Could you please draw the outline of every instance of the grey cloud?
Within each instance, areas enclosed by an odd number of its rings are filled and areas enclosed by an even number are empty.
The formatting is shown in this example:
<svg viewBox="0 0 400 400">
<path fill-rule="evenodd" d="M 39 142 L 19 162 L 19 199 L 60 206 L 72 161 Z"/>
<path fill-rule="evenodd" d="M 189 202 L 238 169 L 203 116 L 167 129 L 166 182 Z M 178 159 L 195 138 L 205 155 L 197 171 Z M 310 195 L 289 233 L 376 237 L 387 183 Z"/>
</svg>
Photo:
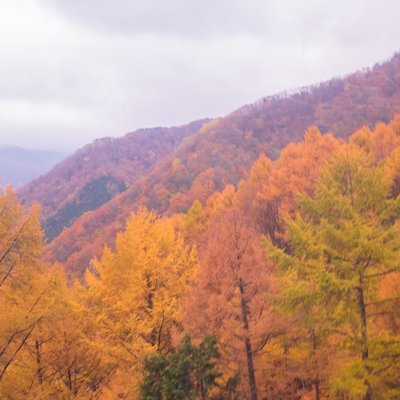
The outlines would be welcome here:
<svg viewBox="0 0 400 400">
<path fill-rule="evenodd" d="M 242 105 L 269 94 L 345 74 L 388 57 L 398 49 L 400 2 L 384 0 L 361 0 L 332 2 L 317 0 L 213 0 L 200 1 L 182 0 L 155 1 L 91 0 L 19 0 L 4 3 L 0 1 L 0 145 L 7 143 L 36 147 L 72 149 L 100 136 L 117 135 L 142 127 L 181 124 L 197 118 L 223 115 Z"/>
<path fill-rule="evenodd" d="M 266 20 L 271 2 L 259 0 L 236 1 L 228 0 L 168 0 L 164 1 L 156 0 L 106 0 L 102 1 L 94 0 L 77 1 L 59 0 L 42 0 L 48 7 L 52 7 L 65 16 L 92 28 L 118 32 L 179 34 L 203 36 L 251 31 L 265 31 L 268 27 Z"/>
<path fill-rule="evenodd" d="M 193 36 L 208 38 L 218 35 L 224 36 L 242 34 L 262 35 L 266 40 L 270 37 L 279 42 L 289 39 L 315 39 L 315 34 L 321 35 L 332 32 L 340 35 L 341 31 L 348 32 L 347 39 L 368 34 L 366 30 L 380 30 L 385 25 L 384 31 L 394 23 L 400 9 L 400 3 L 395 0 L 354 0 L 350 1 L 302 0 L 145 0 L 85 0 L 81 1 L 59 0 L 40 0 L 43 4 L 73 21 L 91 29 L 96 29 L 108 32 L 120 32 L 128 34 L 172 34 L 182 36 Z"/>
</svg>

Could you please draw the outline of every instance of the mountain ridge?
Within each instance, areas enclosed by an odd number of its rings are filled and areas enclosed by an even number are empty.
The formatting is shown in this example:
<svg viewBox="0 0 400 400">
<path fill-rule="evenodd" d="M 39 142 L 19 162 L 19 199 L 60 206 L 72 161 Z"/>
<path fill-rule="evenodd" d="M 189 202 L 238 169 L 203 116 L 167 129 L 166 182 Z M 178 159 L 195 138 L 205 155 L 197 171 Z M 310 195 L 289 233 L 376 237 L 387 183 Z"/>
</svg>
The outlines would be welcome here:
<svg viewBox="0 0 400 400">
<path fill-rule="evenodd" d="M 181 139 L 199 128 L 207 120 L 199 120 L 179 127 L 165 128 L 148 128 L 130 132 L 119 138 L 113 138 L 109 137 L 98 139 L 86 145 L 55 166 L 48 174 L 32 181 L 17 192 L 25 204 L 31 204 L 37 200 L 42 206 L 42 222 L 47 238 L 51 239 L 56 236 L 66 227 L 72 224 L 74 220 L 84 213 L 100 206 L 104 203 L 123 191 L 156 163 L 173 151 Z"/>
<path fill-rule="evenodd" d="M 81 272 L 87 265 L 90 258 L 99 254 L 104 244 L 110 244 L 117 231 L 122 229 L 125 221 L 131 211 L 143 205 L 160 213 L 168 215 L 186 211 L 195 199 L 204 202 L 212 193 L 230 183 L 236 184 L 245 177 L 251 165 L 260 154 L 264 153 L 273 159 L 277 158 L 281 149 L 291 142 L 300 142 L 307 127 L 315 124 L 323 133 L 331 132 L 336 136 L 345 138 L 364 125 L 373 126 L 380 121 L 387 122 L 400 111 L 400 54 L 396 53 L 391 60 L 363 71 L 350 74 L 343 78 L 336 78 L 298 90 L 291 94 L 282 94 L 261 99 L 252 104 L 241 107 L 225 117 L 209 121 L 196 131 L 186 136 L 168 156 L 156 163 L 127 189 L 96 209 L 84 214 L 50 243 L 47 249 L 47 260 L 64 262 L 67 270 Z"/>
</svg>

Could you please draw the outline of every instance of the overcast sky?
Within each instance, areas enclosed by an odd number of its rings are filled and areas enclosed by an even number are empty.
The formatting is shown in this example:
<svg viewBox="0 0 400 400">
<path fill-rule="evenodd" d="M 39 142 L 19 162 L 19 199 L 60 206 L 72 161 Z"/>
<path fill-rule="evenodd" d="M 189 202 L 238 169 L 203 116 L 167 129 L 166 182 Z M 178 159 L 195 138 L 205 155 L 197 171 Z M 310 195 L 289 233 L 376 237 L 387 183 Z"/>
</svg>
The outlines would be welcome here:
<svg viewBox="0 0 400 400">
<path fill-rule="evenodd" d="M 205 117 L 223 116 L 240 106 L 279 91 L 309 84 L 345 74 L 387 59 L 400 48 L 400 0 L 124 0 L 0 0 L 0 145 L 16 145 L 33 148 L 72 150 L 102 136 L 120 136 L 141 127 L 170 126 Z"/>
</svg>

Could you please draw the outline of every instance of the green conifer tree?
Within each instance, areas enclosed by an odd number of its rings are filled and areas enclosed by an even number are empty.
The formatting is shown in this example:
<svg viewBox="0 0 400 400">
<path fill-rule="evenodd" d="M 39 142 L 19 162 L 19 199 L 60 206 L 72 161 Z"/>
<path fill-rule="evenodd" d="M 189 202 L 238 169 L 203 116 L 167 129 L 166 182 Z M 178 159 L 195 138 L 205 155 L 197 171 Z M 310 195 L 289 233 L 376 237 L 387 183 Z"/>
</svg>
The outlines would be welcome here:
<svg viewBox="0 0 400 400">
<path fill-rule="evenodd" d="M 356 148 L 348 147 L 335 160 L 322 176 L 314 194 L 300 198 L 300 216 L 288 222 L 290 249 L 285 252 L 266 242 L 269 255 L 277 262 L 281 292 L 276 302 L 279 309 L 296 317 L 301 330 L 314 333 L 310 336 L 320 346 L 334 348 L 337 358 L 324 366 L 330 375 L 330 390 L 336 397 L 368 400 L 373 399 L 394 399 L 400 397 L 399 380 L 399 337 L 379 328 L 377 316 L 385 311 L 385 307 L 392 299 L 382 298 L 379 290 L 382 279 L 399 270 L 400 261 L 400 242 L 398 218 L 400 199 L 389 199 L 390 182 L 386 179 L 380 166 L 374 166 L 363 152 Z M 318 376 L 322 373 L 320 364 L 315 376 L 316 380 L 315 388 L 317 400 L 320 395 Z"/>
</svg>

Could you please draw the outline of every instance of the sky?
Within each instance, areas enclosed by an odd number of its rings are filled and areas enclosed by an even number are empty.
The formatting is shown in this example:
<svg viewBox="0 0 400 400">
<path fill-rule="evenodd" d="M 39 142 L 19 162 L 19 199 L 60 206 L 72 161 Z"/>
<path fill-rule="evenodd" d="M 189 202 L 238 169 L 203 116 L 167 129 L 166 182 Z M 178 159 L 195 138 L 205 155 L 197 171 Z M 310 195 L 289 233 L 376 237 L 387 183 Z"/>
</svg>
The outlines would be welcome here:
<svg viewBox="0 0 400 400">
<path fill-rule="evenodd" d="M 262 97 L 346 74 L 388 59 L 400 48 L 399 0 L 121 0 L 0 0 L 0 146 L 13 145 L 36 149 L 71 151 L 100 137 L 117 136 L 145 127 L 180 125 L 200 118 L 224 116 L 242 105 L 253 102 Z"/>
</svg>

